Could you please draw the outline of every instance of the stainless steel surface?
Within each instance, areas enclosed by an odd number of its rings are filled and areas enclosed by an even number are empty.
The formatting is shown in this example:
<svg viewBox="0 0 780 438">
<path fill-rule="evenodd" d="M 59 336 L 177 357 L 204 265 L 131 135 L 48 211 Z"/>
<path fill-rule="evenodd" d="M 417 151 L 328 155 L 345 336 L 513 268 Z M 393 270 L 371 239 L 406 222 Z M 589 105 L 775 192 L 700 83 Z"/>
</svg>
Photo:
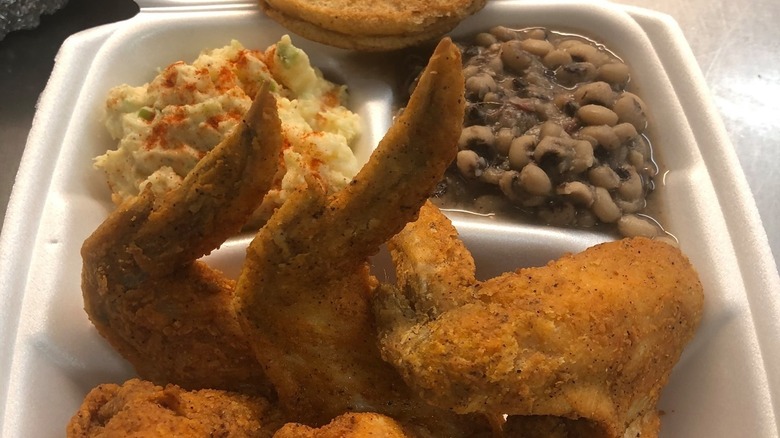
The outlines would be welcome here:
<svg viewBox="0 0 780 438">
<path fill-rule="evenodd" d="M 780 207 L 776 193 L 780 190 L 780 141 L 780 30 L 773 17 L 780 16 L 780 2 L 774 0 L 731 1 L 723 0 L 620 0 L 615 3 L 644 7 L 669 14 L 679 23 L 704 74 L 713 97 L 714 104 L 721 115 L 753 193 L 776 260 L 780 254 Z M 72 0 L 65 8 L 50 17 L 44 17 L 37 30 L 13 32 L 0 42 L 0 218 L 4 217 L 11 190 L 35 110 L 36 101 L 52 68 L 55 53 L 66 36 L 82 29 L 127 18 L 134 14 L 137 8 L 131 0 Z"/>
</svg>

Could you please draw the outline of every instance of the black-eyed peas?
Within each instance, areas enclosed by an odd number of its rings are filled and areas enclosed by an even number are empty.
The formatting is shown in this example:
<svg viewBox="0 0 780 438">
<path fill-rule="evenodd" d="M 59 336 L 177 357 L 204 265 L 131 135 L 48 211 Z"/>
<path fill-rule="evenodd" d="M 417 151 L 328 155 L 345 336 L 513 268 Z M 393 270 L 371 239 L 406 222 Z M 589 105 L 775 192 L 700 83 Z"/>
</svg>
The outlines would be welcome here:
<svg viewBox="0 0 780 438">
<path fill-rule="evenodd" d="M 576 115 L 582 124 L 587 125 L 604 125 L 613 126 L 617 124 L 618 120 L 618 115 L 613 111 L 601 105 L 589 104 L 580 107 L 577 111 Z"/>
<path fill-rule="evenodd" d="M 658 172 L 645 132 L 648 124 L 647 109 L 640 97 L 626 90 L 631 78 L 629 66 L 602 45 L 580 36 L 558 33 L 542 28 L 512 29 L 503 25 L 475 35 L 473 42 L 462 44 L 467 106 L 457 159 L 434 199 L 440 206 L 490 213 L 489 209 L 529 216 L 553 225 L 587 227 L 607 224 L 624 235 L 649 234 L 663 236 L 662 228 L 637 214 L 645 209 L 647 196 L 654 188 L 653 179 Z"/>
</svg>

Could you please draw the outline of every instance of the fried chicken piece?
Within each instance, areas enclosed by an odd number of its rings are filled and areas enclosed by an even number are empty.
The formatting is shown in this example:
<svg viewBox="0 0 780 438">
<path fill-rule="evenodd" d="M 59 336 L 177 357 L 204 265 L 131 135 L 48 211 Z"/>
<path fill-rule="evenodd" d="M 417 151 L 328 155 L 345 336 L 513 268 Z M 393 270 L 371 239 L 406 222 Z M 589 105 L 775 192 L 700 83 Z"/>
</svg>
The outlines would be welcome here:
<svg viewBox="0 0 780 438">
<path fill-rule="evenodd" d="M 285 425 L 274 434 L 273 438 L 365 438 L 369 437 L 376 438 L 405 438 L 410 437 L 400 424 L 391 418 L 380 414 L 372 413 L 346 413 L 336 418 L 328 424 L 317 429 L 305 425 L 294 423 L 289 423 Z"/>
<path fill-rule="evenodd" d="M 586 419 L 571 419 L 562 417 L 550 416 L 537 416 L 531 415 L 525 416 L 516 415 L 509 416 L 503 427 L 503 435 L 507 437 L 530 438 L 567 438 L 590 437 L 597 437 L 602 435 L 602 431 L 592 422 Z M 626 438 L 633 438 L 653 436 L 653 434 L 630 434 L 628 432 L 621 437 Z"/>
<path fill-rule="evenodd" d="M 452 414 L 419 401 L 392 367 L 380 358 L 369 300 L 376 279 L 369 272 L 368 257 L 378 252 L 380 246 L 414 218 L 454 157 L 464 111 L 464 89 L 459 50 L 448 38 L 437 47 L 405 111 L 395 122 L 363 168 L 348 186 L 330 197 L 316 180 L 308 178 L 308 189 L 294 193 L 261 230 L 250 245 L 236 292 L 235 307 L 256 354 L 277 391 L 281 405 L 290 417 L 310 426 L 319 426 L 346 412 L 377 412 L 391 416 L 405 425 L 418 424 L 444 436 L 468 435 L 473 429 L 452 422 L 463 422 Z"/>
<path fill-rule="evenodd" d="M 659 421 L 656 404 L 673 367 L 700 322 L 703 303 L 702 287 L 693 266 L 678 249 L 660 241 L 636 238 L 601 244 L 574 255 L 567 255 L 542 267 L 520 269 L 480 283 L 474 278 L 474 263 L 448 219 L 435 207 L 427 203 L 417 222 L 410 224 L 388 243 L 398 274 L 398 288 L 384 285 L 378 289 L 374 305 L 383 356 L 399 370 L 408 384 L 434 404 L 463 413 L 509 414 L 508 428 L 524 436 L 540 436 L 530 432 L 543 426 L 562 433 L 554 436 L 588 436 L 623 437 L 627 429 L 645 436 L 657 436 Z"/>
<path fill-rule="evenodd" d="M 218 390 L 187 391 L 175 385 L 158 386 L 148 381 L 132 379 L 121 385 L 111 384 L 99 385 L 88 394 L 83 403 L 66 427 L 66 436 L 70 438 L 135 437 L 239 437 L 270 437 L 281 425 L 278 411 L 263 398 Z"/>
<path fill-rule="evenodd" d="M 138 197 L 119 206 L 84 243 L 81 252 L 83 258 L 82 289 L 86 312 L 101 335 L 133 365 L 141 376 L 158 384 L 175 383 L 188 389 L 217 388 L 268 394 L 272 392 L 239 324 L 231 304 L 235 283 L 196 259 L 211 251 L 240 230 L 273 182 L 282 143 L 275 100 L 265 85 L 239 127 L 199 163 L 178 188 L 158 199 L 147 189 Z"/>
</svg>

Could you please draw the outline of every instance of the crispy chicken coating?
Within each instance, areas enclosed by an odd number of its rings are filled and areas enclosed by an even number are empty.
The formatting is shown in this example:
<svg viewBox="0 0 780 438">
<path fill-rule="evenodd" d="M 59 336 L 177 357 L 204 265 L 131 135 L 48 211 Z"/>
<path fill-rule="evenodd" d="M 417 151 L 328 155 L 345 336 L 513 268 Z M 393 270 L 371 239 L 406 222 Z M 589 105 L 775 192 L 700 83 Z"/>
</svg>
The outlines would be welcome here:
<svg viewBox="0 0 780 438">
<path fill-rule="evenodd" d="M 189 389 L 212 388 L 230 389 L 268 394 L 272 392 L 239 324 L 231 304 L 235 283 L 196 259 L 216 248 L 226 239 L 239 231 L 273 182 L 282 143 L 275 100 L 265 85 L 240 126 L 199 163 L 178 188 L 156 200 L 148 188 L 138 197 L 119 206 L 83 244 L 81 252 L 83 258 L 82 289 L 86 312 L 97 329 L 123 357 L 133 364 L 140 376 L 159 384 L 175 383 Z"/>
<path fill-rule="evenodd" d="M 264 398 L 217 390 L 186 391 L 175 385 L 158 386 L 148 381 L 132 379 L 122 385 L 110 384 L 99 385 L 88 394 L 78 412 L 73 416 L 66 429 L 66 437 L 74 438 L 142 437 L 146 438 L 181 437 L 271 437 L 281 424 L 278 412 Z"/>
<path fill-rule="evenodd" d="M 575 255 L 566 255 L 542 267 L 519 269 L 480 283 L 474 277 L 474 263 L 448 219 L 437 209 L 428 203 L 416 223 L 410 224 L 388 243 L 399 275 L 398 288 L 386 285 L 379 288 L 374 302 L 383 356 L 401 372 L 407 382 L 433 404 L 463 413 L 508 414 L 507 430 L 522 436 L 535 436 L 540 427 L 549 428 L 551 436 L 586 436 L 623 437 L 627 430 L 646 436 L 656 436 L 660 424 L 656 407 L 661 392 L 686 343 L 690 340 L 701 318 L 703 295 L 699 277 L 688 260 L 678 249 L 660 241 L 636 238 L 601 244 Z"/>
<path fill-rule="evenodd" d="M 405 438 L 415 436 L 407 434 L 398 422 L 386 416 L 374 413 L 346 413 L 336 418 L 326 425 L 316 429 L 305 425 L 294 423 L 288 423 L 275 433 L 273 438 Z"/>
<path fill-rule="evenodd" d="M 347 412 L 376 412 L 394 417 L 399 423 L 424 436 L 471 436 L 489 429 L 483 416 L 463 416 L 425 403 L 408 388 L 396 370 L 380 358 L 369 300 L 377 281 L 369 272 L 368 257 L 415 216 L 455 156 L 464 109 L 464 86 L 458 49 L 448 38 L 439 44 L 403 115 L 398 118 L 363 169 L 346 188 L 330 197 L 316 176 L 306 176 L 306 186 L 295 192 L 254 237 L 237 284 L 195 259 L 215 248 L 241 227 L 271 183 L 277 164 L 281 140 L 274 101 L 266 89 L 257 99 L 240 129 L 205 157 L 179 188 L 156 200 L 148 190 L 132 202 L 120 206 L 83 245 L 83 289 L 86 311 L 101 334 L 145 377 L 157 383 L 173 382 L 188 389 L 217 388 L 264 394 L 278 401 L 286 417 L 307 426 L 320 426 Z"/>
<path fill-rule="evenodd" d="M 297 192 L 274 215 L 251 243 L 237 288 L 235 305 L 241 321 L 258 358 L 277 391 L 281 405 L 290 416 L 309 426 L 319 426 L 346 412 L 377 412 L 391 416 L 405 425 L 416 425 L 441 436 L 473 436 L 474 429 L 450 412 L 424 404 L 408 388 L 395 370 L 380 358 L 369 299 L 377 280 L 369 274 L 368 257 L 378 252 L 380 245 L 412 221 L 454 157 L 464 109 L 464 89 L 459 50 L 448 38 L 437 47 L 404 113 L 397 119 L 364 167 L 348 186 L 329 198 L 317 180 L 308 179 L 308 189 Z"/>
</svg>

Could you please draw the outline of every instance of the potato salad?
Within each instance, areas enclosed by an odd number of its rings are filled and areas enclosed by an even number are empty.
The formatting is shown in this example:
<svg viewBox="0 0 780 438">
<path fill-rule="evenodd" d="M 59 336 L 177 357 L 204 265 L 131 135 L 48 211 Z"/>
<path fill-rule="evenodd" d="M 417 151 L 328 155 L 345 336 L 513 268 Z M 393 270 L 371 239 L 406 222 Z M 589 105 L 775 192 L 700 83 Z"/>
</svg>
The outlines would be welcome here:
<svg viewBox="0 0 780 438">
<path fill-rule="evenodd" d="M 167 66 L 150 82 L 140 86 L 120 85 L 110 90 L 107 98 L 105 124 L 111 136 L 119 142 L 116 147 L 95 159 L 95 167 L 105 172 L 114 203 L 118 204 L 137 195 L 148 186 L 158 195 L 177 186 L 198 161 L 221 141 L 240 121 L 263 82 L 269 81 L 276 96 L 285 142 L 283 156 L 279 157 L 281 168 L 274 189 L 266 195 L 254 218 L 260 222 L 285 200 L 288 193 L 302 183 L 306 172 L 315 173 L 333 192 L 346 185 L 360 168 L 351 148 L 360 131 L 360 117 L 345 107 L 348 96 L 346 86 L 335 84 L 325 79 L 320 70 L 312 66 L 306 53 L 293 45 L 289 36 L 285 36 L 264 51 L 248 49 L 235 40 L 225 47 L 204 51 L 190 64 L 180 61 Z"/>
</svg>

